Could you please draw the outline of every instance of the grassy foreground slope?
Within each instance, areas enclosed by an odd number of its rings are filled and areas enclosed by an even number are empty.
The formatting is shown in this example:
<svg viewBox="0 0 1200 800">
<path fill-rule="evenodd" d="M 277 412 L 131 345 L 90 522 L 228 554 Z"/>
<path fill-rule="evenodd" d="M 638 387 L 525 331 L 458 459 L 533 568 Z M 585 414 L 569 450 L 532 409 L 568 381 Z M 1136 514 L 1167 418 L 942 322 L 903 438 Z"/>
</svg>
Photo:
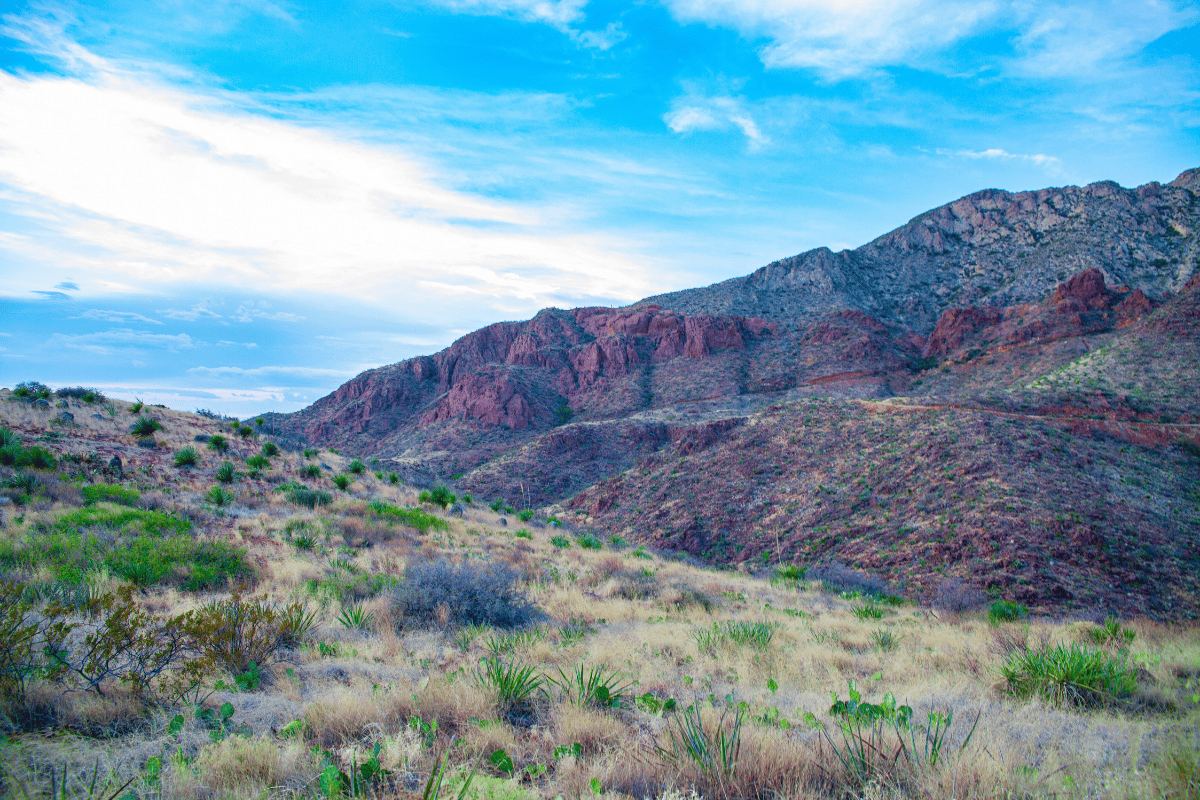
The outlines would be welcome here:
<svg viewBox="0 0 1200 800">
<path fill-rule="evenodd" d="M 468 498 L 420 497 L 369 462 L 357 464 L 334 453 L 275 452 L 253 428 L 161 408 L 141 410 L 163 429 L 133 437 L 129 403 L 40 407 L 2 394 L 0 412 L 5 434 L 0 540 L 0 680 L 6 741 L 0 756 L 0 793 L 17 798 L 639 797 L 785 798 L 1195 797 L 1200 773 L 1200 652 L 1196 627 L 1131 618 L 1100 624 L 1030 615 L 1018 603 L 994 603 L 953 580 L 940 584 L 933 608 L 893 598 L 878 576 L 834 565 L 811 571 L 718 571 L 538 518 L 503 517 Z M 807 425 L 878 426 L 877 434 L 925 412 L 883 413 L 825 405 L 799 408 L 795 436 Z M 830 506 L 862 492 L 830 480 Z"/>
</svg>

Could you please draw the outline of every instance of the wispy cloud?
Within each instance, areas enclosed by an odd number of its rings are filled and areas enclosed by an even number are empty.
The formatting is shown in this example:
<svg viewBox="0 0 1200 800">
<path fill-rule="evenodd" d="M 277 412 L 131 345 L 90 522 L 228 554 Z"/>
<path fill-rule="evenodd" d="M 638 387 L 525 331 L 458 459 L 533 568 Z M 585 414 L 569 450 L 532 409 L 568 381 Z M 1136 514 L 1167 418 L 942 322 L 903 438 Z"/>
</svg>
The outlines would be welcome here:
<svg viewBox="0 0 1200 800">
<path fill-rule="evenodd" d="M 66 334 L 56 333 L 51 336 L 47 343 L 51 348 L 67 348 L 85 351 L 98 355 L 109 355 L 116 349 L 149 349 L 175 351 L 192 348 L 199 344 L 186 334 L 158 334 L 130 329 L 115 329 L 109 331 L 84 334 Z"/>
<path fill-rule="evenodd" d="M 199 303 L 194 305 L 191 309 L 179 309 L 171 308 L 158 310 L 156 313 L 167 318 L 185 321 L 195 321 L 199 319 L 217 319 L 222 317 L 222 315 L 208 309 L 204 303 Z"/>
<path fill-rule="evenodd" d="M 35 290 L 31 293 L 39 295 L 49 300 L 69 300 L 71 299 L 70 295 L 60 291 Z"/>
<path fill-rule="evenodd" d="M 76 318 L 129 323 L 138 322 L 159 325 L 163 324 L 161 321 L 149 318 L 139 313 L 122 311 L 95 309 L 90 309 L 77 316 Z"/>
<path fill-rule="evenodd" d="M 291 322 L 303 321 L 306 317 L 288 312 L 269 312 L 270 304 L 264 301 L 242 303 L 232 317 L 239 322 L 248 323 L 256 319 Z"/>
<path fill-rule="evenodd" d="M 232 376 L 261 378 L 269 375 L 298 377 L 302 378 L 341 377 L 348 377 L 357 373 L 352 371 L 294 366 L 280 366 L 273 365 L 251 368 L 244 368 L 229 366 L 212 367 L 200 366 L 188 369 L 188 373 L 200 375 L 215 376 Z"/>
<path fill-rule="evenodd" d="M 736 82 L 732 87 L 719 87 L 712 93 L 696 82 L 684 82 L 685 93 L 673 101 L 671 110 L 663 115 L 663 119 L 672 132 L 685 134 L 696 130 L 739 130 L 753 148 L 769 143 L 769 139 L 764 135 L 755 119 L 755 115 L 745 97 L 727 92 L 728 88 L 738 89 Z"/>
<path fill-rule="evenodd" d="M 75 282 L 69 281 L 64 281 L 55 285 L 55 289 L 74 291 L 79 291 L 79 286 Z"/>
<path fill-rule="evenodd" d="M 532 298 L 549 298 L 561 292 L 633 299 L 648 292 L 652 285 L 623 242 L 593 235 L 581 237 L 556 210 L 494 200 L 448 187 L 456 182 L 393 145 L 366 144 L 351 130 L 325 131 L 272 118 L 264 107 L 216 90 L 190 93 L 118 67 L 59 38 L 45 44 L 46 51 L 67 51 L 88 63 L 87 78 L 0 74 L 0 174 L 18 190 L 19 204 L 52 212 L 45 225 L 77 251 L 103 251 L 86 266 L 93 275 L 127 283 L 152 281 L 159 289 L 184 280 L 253 286 L 266 292 L 291 288 L 379 300 L 434 272 L 448 283 L 475 286 L 498 297 L 508 294 L 507 281 L 489 282 L 489 275 L 524 274 Z M 533 4 L 529 13 L 571 16 Z M 169 308 L 163 315 L 186 320 L 193 314 Z"/>
<path fill-rule="evenodd" d="M 1059 157 L 1042 154 L 1030 154 L 1010 153 L 1000 148 L 991 148 L 979 151 L 967 149 L 952 150 L 944 149 L 935 150 L 936 155 L 978 160 L 1022 161 L 1046 168 L 1053 172 L 1061 172 L 1062 162 Z"/>
<path fill-rule="evenodd" d="M 583 18 L 583 9 L 589 0 L 432 0 L 431 4 L 459 13 L 482 14 L 508 16 L 525 21 L 546 23 L 562 28 Z"/>
</svg>

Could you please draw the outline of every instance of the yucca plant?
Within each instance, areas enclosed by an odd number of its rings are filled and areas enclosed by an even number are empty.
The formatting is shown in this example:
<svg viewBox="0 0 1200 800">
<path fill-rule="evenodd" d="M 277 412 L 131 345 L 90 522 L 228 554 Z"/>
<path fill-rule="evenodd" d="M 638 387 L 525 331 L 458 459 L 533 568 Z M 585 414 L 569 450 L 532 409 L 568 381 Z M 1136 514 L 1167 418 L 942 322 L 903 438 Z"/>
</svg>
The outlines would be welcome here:
<svg viewBox="0 0 1200 800">
<path fill-rule="evenodd" d="M 266 457 L 274 457 L 279 455 L 280 453 L 279 447 L 274 443 L 268 441 L 263 444 L 261 450 L 261 454 Z"/>
<path fill-rule="evenodd" d="M 872 619 L 881 619 L 884 615 L 884 610 L 879 606 L 872 602 L 869 602 L 854 606 L 850 609 L 852 614 L 859 619 L 865 620 Z"/>
<path fill-rule="evenodd" d="M 224 461 L 217 469 L 214 475 L 215 479 L 224 484 L 229 484 L 236 480 L 237 474 L 234 465 L 228 461 Z"/>
<path fill-rule="evenodd" d="M 134 436 L 143 437 L 153 436 L 157 432 L 163 430 L 163 426 L 157 418 L 141 416 L 132 424 L 130 431 Z"/>
<path fill-rule="evenodd" d="M 227 451 L 229 446 L 227 438 L 220 434 L 213 434 L 209 439 L 207 445 L 209 449 L 219 453 L 223 453 Z"/>
<path fill-rule="evenodd" d="M 730 708 L 726 707 L 714 723 L 705 725 L 699 706 L 692 705 L 681 713 L 668 717 L 666 729 L 668 736 L 667 746 L 656 746 L 659 757 L 666 763 L 678 768 L 689 762 L 696 765 L 716 796 L 725 796 L 729 781 L 734 777 L 740 755 L 741 740 L 740 735 L 745 713 L 742 704 L 733 709 L 733 718 L 729 719 Z"/>
<path fill-rule="evenodd" d="M 365 464 L 358 458 L 352 460 L 346 468 L 349 473 L 359 475 L 363 473 L 366 468 Z"/>
<path fill-rule="evenodd" d="M 473 671 L 476 682 L 481 686 L 496 689 L 501 705 L 509 709 L 525 702 L 533 695 L 544 688 L 545 679 L 537 674 L 533 665 L 528 665 L 517 658 L 507 663 L 499 657 L 481 659 L 480 667 Z"/>
<path fill-rule="evenodd" d="M 366 611 L 361 605 L 355 605 L 344 608 L 338 618 L 338 622 L 344 627 L 350 630 L 368 631 L 374 626 L 375 620 L 375 613 Z"/>
<path fill-rule="evenodd" d="M 346 491 L 353 480 L 349 475 L 344 474 L 340 474 L 333 477 L 333 481 L 335 485 L 339 490 Z"/>
<path fill-rule="evenodd" d="M 1045 643 L 1035 648 L 1025 648 L 1012 654 L 1000 670 L 1008 692 L 1018 698 L 1039 697 L 1053 705 L 1091 706 L 1130 695 L 1137 687 L 1137 670 L 1128 665 L 1123 654 L 1113 656 L 1074 643 L 1053 645 Z"/>
<path fill-rule="evenodd" d="M 309 464 L 301 467 L 299 473 L 302 478 L 313 479 L 319 478 L 321 474 L 321 470 L 319 466 L 315 464 Z"/>
<path fill-rule="evenodd" d="M 270 469 L 271 463 L 268 458 L 260 454 L 257 454 L 246 459 L 247 466 L 254 470 Z"/>
<path fill-rule="evenodd" d="M 189 467 L 194 466 L 198 463 L 199 455 L 195 448 L 191 446 L 187 446 L 174 453 L 174 463 L 176 467 Z"/>
<path fill-rule="evenodd" d="M 632 687 L 632 682 L 623 682 L 624 678 L 619 672 L 609 671 L 607 665 L 602 664 L 588 668 L 580 664 L 570 676 L 560 668 L 559 672 L 560 680 L 547 679 L 564 692 L 569 702 L 582 707 L 592 705 L 607 707 L 619 707 L 627 691 Z"/>
<path fill-rule="evenodd" d="M 223 507 L 232 503 L 234 498 L 232 493 L 226 491 L 219 486 L 213 486 L 205 496 L 208 501 L 214 505 L 219 507 Z"/>
<path fill-rule="evenodd" d="M 310 535 L 301 535 L 295 537 L 291 540 L 293 545 L 299 550 L 303 552 L 307 552 L 313 550 L 316 544 L 316 538 Z"/>
</svg>

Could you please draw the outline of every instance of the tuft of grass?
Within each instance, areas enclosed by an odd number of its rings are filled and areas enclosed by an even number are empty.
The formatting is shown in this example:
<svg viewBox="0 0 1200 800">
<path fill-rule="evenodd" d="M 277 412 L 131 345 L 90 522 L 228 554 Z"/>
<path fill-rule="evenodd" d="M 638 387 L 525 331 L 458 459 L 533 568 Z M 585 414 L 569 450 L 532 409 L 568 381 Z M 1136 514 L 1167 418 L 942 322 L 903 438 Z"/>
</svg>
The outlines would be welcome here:
<svg viewBox="0 0 1200 800">
<path fill-rule="evenodd" d="M 335 486 L 342 491 L 346 491 L 353 481 L 353 480 L 348 474 L 340 474 L 333 477 L 332 480 Z"/>
<path fill-rule="evenodd" d="M 288 489 L 287 496 L 290 501 L 298 505 L 313 509 L 319 506 L 324 506 L 329 505 L 332 501 L 332 495 L 327 492 L 316 490 L 302 486 L 293 486 Z"/>
<path fill-rule="evenodd" d="M 876 647 L 883 652 L 887 652 L 893 650 L 898 645 L 900 637 L 895 634 L 891 629 L 881 629 L 872 631 L 871 638 Z"/>
<path fill-rule="evenodd" d="M 872 602 L 867 602 L 850 607 L 851 613 L 857 618 L 863 620 L 874 619 L 872 620 L 882 619 L 884 612 L 883 608 Z"/>
<path fill-rule="evenodd" d="M 1111 655 L 1072 643 L 1054 645 L 1044 643 L 1036 647 L 1026 647 L 1011 654 L 1000 670 L 1008 692 L 1016 697 L 1025 698 L 1038 697 L 1053 705 L 1060 706 L 1089 707 L 1126 697 L 1137 689 L 1137 670 L 1128 665 L 1123 654 Z"/>
<path fill-rule="evenodd" d="M 199 455 L 195 448 L 190 445 L 174 452 L 174 463 L 176 467 L 191 467 L 197 465 L 199 459 Z"/>
<path fill-rule="evenodd" d="M 351 461 L 347 467 L 348 472 L 355 475 L 360 475 L 364 473 L 366 469 L 365 463 L 356 458 Z"/>
<path fill-rule="evenodd" d="M 779 622 L 761 622 L 732 620 L 713 623 L 712 627 L 696 630 L 693 635 L 700 650 L 715 656 L 717 649 L 730 643 L 749 647 L 759 650 L 766 650 L 780 626 Z"/>
<path fill-rule="evenodd" d="M 206 447 L 218 453 L 223 453 L 227 451 L 229 446 L 227 438 L 220 434 L 215 434 L 210 437 Z"/>
<path fill-rule="evenodd" d="M 280 453 L 280 449 L 275 443 L 268 441 L 263 444 L 260 453 L 265 457 L 277 457 Z"/>
<path fill-rule="evenodd" d="M 513 631 L 491 636 L 485 646 L 493 657 L 511 653 L 517 650 L 526 649 L 546 639 L 547 632 L 544 627 L 539 626 L 528 629 Z"/>
<path fill-rule="evenodd" d="M 301 467 L 299 473 L 302 478 L 313 479 L 318 479 L 321 475 L 321 468 L 315 464 L 309 464 Z"/>
<path fill-rule="evenodd" d="M 602 543 L 598 537 L 590 534 L 585 534 L 576 538 L 581 548 L 586 549 L 598 550 L 602 549 Z"/>
<path fill-rule="evenodd" d="M 571 543 L 570 539 L 562 535 L 556 535 L 550 539 L 551 544 L 557 548 L 567 548 L 571 547 Z"/>
<path fill-rule="evenodd" d="M 309 459 L 314 458 L 319 454 L 319 450 L 310 448 L 303 449 L 303 454 L 304 458 Z"/>
<path fill-rule="evenodd" d="M 418 496 L 418 501 L 422 503 L 427 503 L 438 506 L 444 509 L 457 501 L 457 496 L 444 486 L 438 486 L 433 489 L 420 492 Z"/>
</svg>

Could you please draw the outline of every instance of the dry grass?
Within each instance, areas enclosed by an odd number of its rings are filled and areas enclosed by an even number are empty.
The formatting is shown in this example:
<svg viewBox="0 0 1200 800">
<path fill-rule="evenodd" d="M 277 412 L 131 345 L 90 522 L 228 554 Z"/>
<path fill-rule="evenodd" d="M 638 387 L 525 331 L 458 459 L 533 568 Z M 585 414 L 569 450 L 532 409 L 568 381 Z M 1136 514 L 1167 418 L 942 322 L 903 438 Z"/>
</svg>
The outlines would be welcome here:
<svg viewBox="0 0 1200 800">
<path fill-rule="evenodd" d="M 124 484 L 157 496 L 163 510 L 196 515 L 195 534 L 244 546 L 256 573 L 251 595 L 279 602 L 302 601 L 319 619 L 307 646 L 284 656 L 255 691 L 213 693 L 205 707 L 234 706 L 233 723 L 249 725 L 251 736 L 227 735 L 216 742 L 187 706 L 156 709 L 119 693 L 103 698 L 34 681 L 29 704 L 40 716 L 10 719 L 12 737 L 0 760 L 10 796 L 48 797 L 50 766 L 90 765 L 95 754 L 145 797 L 313 797 L 323 757 L 345 769 L 364 762 L 379 743 L 381 763 L 395 775 L 377 787 L 382 798 L 421 788 L 438 756 L 449 760 L 451 771 L 481 769 L 480 796 L 588 797 L 596 780 L 607 796 L 688 798 L 694 788 L 706 797 L 926 797 L 930 798 L 1186 796 L 1200 746 L 1200 712 L 1191 697 L 1200 690 L 1200 641 L 1196 628 L 1134 619 L 1122 623 L 1136 634 L 1129 657 L 1141 670 L 1141 689 L 1128 703 L 1086 712 L 1063 710 L 1004 696 L 997 670 L 1008 652 L 1028 641 L 1085 641 L 1090 623 L 1039 618 L 997 628 L 977 613 L 937 614 L 910 604 L 886 609 L 882 620 L 858 619 L 851 610 L 860 601 L 823 593 L 815 585 L 776 585 L 742 572 L 717 572 L 627 550 L 562 550 L 551 545 L 552 530 L 531 526 L 532 540 L 520 539 L 478 506 L 449 521 L 449 531 L 422 533 L 377 520 L 362 501 L 415 502 L 415 492 L 364 475 L 331 505 L 314 511 L 293 506 L 265 480 L 237 483 L 240 499 L 221 513 L 198 511 L 216 461 L 205 452 L 201 466 L 185 473 L 170 465 L 170 450 L 140 451 L 117 425 L 93 419 L 50 444 L 69 453 L 111 446 L 129 455 Z M 363 577 L 401 579 L 409 562 L 439 558 L 487 558 L 514 566 L 529 597 L 545 611 L 546 636 L 504 657 L 523 659 L 544 676 L 600 664 L 634 684 L 631 695 L 674 699 L 679 710 L 696 703 L 718 715 L 728 698 L 747 705 L 737 771 L 719 780 L 693 761 L 669 763 L 658 754 L 670 715 L 645 702 L 582 708 L 536 695 L 526 715 L 503 716 L 494 693 L 471 678 L 495 631 L 394 630 L 386 589 L 358 601 L 377 618 L 368 631 L 347 630 L 336 621 L 346 604 L 312 587 L 344 573 L 347 563 Z M 849 680 L 873 703 L 889 691 L 922 722 L 930 711 L 954 711 L 945 760 L 936 767 L 918 762 L 856 784 L 830 751 L 829 739 L 802 723 L 808 713 L 841 742 L 829 710 L 831 692 L 845 698 Z M 765 649 L 731 644 L 702 649 L 695 636 L 715 623 L 764 622 L 779 626 Z M 230 594 L 151 588 L 139 597 L 147 611 L 167 616 Z M 23 507 L 21 523 L 9 518 L 2 537 L 13 542 L 72 510 L 70 497 Z M 0 399 L 0 420 L 28 438 L 46 431 L 46 414 Z M 164 440 L 181 444 L 213 429 L 212 422 L 179 412 L 163 412 Z M 524 779 L 509 782 L 487 760 L 504 749 Z M 305 459 L 285 452 L 271 472 L 290 477 Z M 148 764 L 163 758 L 161 786 L 148 783 Z M 170 733 L 166 725 L 176 712 L 189 718 L 183 732 Z M 121 583 L 111 575 L 97 575 L 96 587 L 111 590 Z M 300 531 L 316 540 L 308 551 L 292 543 Z M 977 714 L 980 722 L 968 747 L 960 747 Z M 876 643 L 882 630 L 895 642 L 887 650 Z M 322 453 L 319 459 L 340 469 L 338 457 Z M 98 473 L 80 480 L 115 481 Z M 189 763 L 172 761 L 181 748 Z"/>
</svg>

